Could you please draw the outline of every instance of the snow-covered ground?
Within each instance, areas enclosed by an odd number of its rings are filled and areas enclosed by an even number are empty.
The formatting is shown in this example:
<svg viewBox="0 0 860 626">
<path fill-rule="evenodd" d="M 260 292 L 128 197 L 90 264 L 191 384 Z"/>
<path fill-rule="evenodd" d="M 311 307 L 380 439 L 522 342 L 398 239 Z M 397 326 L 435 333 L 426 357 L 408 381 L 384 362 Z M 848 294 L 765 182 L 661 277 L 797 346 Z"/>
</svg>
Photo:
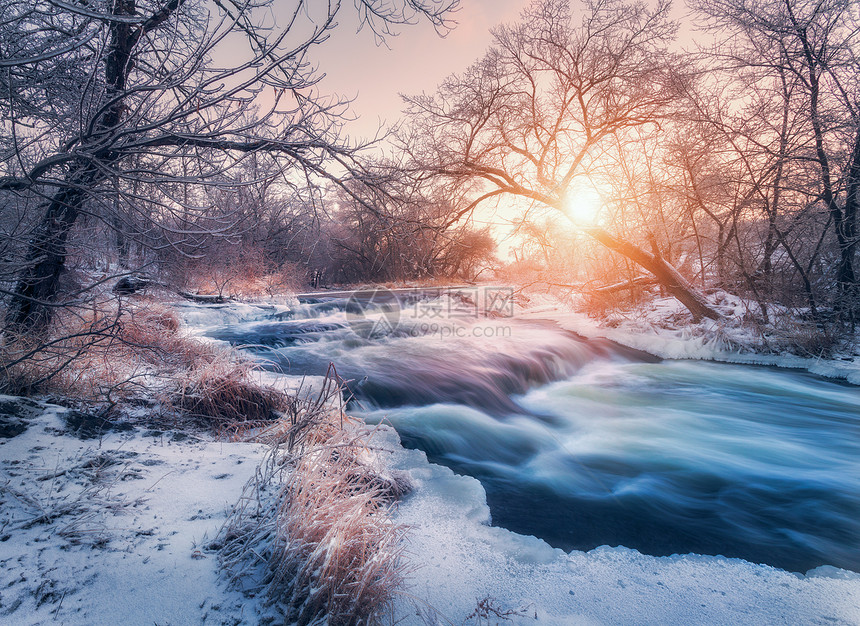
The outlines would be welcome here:
<svg viewBox="0 0 860 626">
<path fill-rule="evenodd" d="M 246 623 L 257 623 L 260 616 L 249 613 L 241 594 L 225 589 L 214 554 L 205 551 L 255 471 L 265 445 L 220 441 L 175 430 L 154 430 L 141 425 L 101 431 L 101 425 L 65 408 L 31 401 L 26 407 L 14 398 L 0 396 L 4 423 L 14 423 L 20 434 L 0 439 L 0 624 L 156 624 L 235 623 L 247 614 Z"/>
<path fill-rule="evenodd" d="M 81 415 L 52 405 L 1 397 L 9 433 L 26 428 L 16 436 L 0 438 L 0 621 L 5 624 L 256 624 L 272 617 L 261 598 L 245 597 L 224 585 L 215 554 L 207 549 L 263 457 L 265 446 L 132 425 L 99 433 L 99 425 L 81 420 Z M 409 525 L 406 554 L 409 586 L 397 599 L 398 618 L 402 624 L 502 622 L 501 613 L 513 623 L 570 624 L 860 624 L 860 575 L 826 566 L 802 576 L 769 567 L 716 556 L 687 555 L 657 558 L 624 548 L 604 548 L 567 554 L 535 539 L 490 526 L 485 494 L 477 481 L 428 462 L 423 452 L 403 450 L 393 429 L 380 426 L 375 437 L 379 462 L 409 474 L 416 489 L 400 505 L 394 521 Z"/>
<path fill-rule="evenodd" d="M 261 597 L 248 597 L 226 586 L 214 552 L 207 549 L 264 457 L 265 445 L 219 440 L 210 435 L 134 422 L 105 429 L 78 413 L 46 403 L 0 396 L 0 624 L 259 624 L 277 619 Z M 536 539 L 491 526 L 485 493 L 479 482 L 428 462 L 422 452 L 401 448 L 395 431 L 382 425 L 374 431 L 377 462 L 408 473 L 415 488 L 398 506 L 395 521 L 409 526 L 405 562 L 409 587 L 398 594 L 396 624 L 516 623 L 527 624 L 860 624 L 860 574 L 825 566 L 801 575 L 736 559 L 698 555 L 648 556 L 624 547 L 566 553 Z M 849 353 L 828 361 L 785 355 L 762 355 L 736 349 L 749 343 L 743 326 L 708 322 L 682 330 L 665 323 L 676 311 L 670 301 L 656 304 L 650 313 L 602 327 L 585 316 L 564 311 L 553 298 L 533 298 L 523 316 L 557 319 L 565 327 L 587 336 L 602 336 L 668 358 L 699 358 L 797 367 L 860 384 L 860 359 Z M 223 308 L 224 323 L 272 311 L 259 305 L 236 307 Z M 188 304 L 185 320 L 214 313 Z"/>
</svg>

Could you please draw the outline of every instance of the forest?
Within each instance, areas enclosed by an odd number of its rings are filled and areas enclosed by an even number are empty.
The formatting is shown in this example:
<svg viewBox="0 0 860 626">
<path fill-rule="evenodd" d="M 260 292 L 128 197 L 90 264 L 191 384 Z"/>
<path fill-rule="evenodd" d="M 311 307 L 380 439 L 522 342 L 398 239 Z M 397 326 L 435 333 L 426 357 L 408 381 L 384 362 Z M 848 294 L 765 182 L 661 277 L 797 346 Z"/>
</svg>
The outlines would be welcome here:
<svg viewBox="0 0 860 626">
<path fill-rule="evenodd" d="M 199 2 L 108 3 L 93 9 L 53 2 L 5 6 L 3 16 L 2 244 L 4 337 L 49 333 L 53 312 L 91 306 L 99 285 L 112 276 L 142 275 L 177 287 L 237 292 L 239 277 L 279 276 L 291 286 L 503 276 L 587 287 L 629 283 L 614 299 L 635 300 L 648 280 L 681 299 L 696 318 L 718 316 L 703 294 L 720 287 L 750 300 L 750 318 L 766 324 L 787 310 L 829 335 L 855 326 L 858 305 L 857 228 L 860 151 L 856 6 L 850 2 L 693 1 L 696 46 L 681 47 L 669 3 L 592 2 L 572 11 L 562 0 L 530 4 L 517 23 L 494 27 L 492 47 L 464 71 L 443 81 L 436 93 L 406 96 L 403 122 L 371 145 L 356 144 L 340 132 L 350 102 L 324 95 L 324 83 L 305 57 L 335 25 L 334 14 L 304 6 L 285 25 L 254 27 L 256 3 L 227 4 L 213 12 Z M 371 2 L 358 5 L 366 25 L 381 35 L 421 15 L 444 31 L 457 16 L 451 3 L 411 2 L 383 9 Z M 500 259 L 491 226 L 477 226 L 471 216 L 491 203 L 508 202 L 512 222 L 518 223 L 513 249 Z M 594 196 L 600 205 L 597 214 L 577 214 L 571 203 Z M 230 45 L 232 65 L 219 55 Z"/>
</svg>

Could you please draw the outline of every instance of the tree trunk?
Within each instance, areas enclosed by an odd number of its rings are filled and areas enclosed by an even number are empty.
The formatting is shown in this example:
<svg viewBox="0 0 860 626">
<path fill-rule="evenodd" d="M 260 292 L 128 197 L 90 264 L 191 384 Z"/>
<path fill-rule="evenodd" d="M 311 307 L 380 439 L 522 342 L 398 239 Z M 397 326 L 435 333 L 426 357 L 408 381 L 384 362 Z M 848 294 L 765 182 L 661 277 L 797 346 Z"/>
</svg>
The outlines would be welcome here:
<svg viewBox="0 0 860 626">
<path fill-rule="evenodd" d="M 602 244 L 612 250 L 621 254 L 635 262 L 654 275 L 658 282 L 672 295 L 688 308 L 696 322 L 704 317 L 715 320 L 720 320 L 724 318 L 708 304 L 704 295 L 699 292 L 671 265 L 665 261 L 659 253 L 655 254 L 650 253 L 629 242 L 616 238 L 603 229 L 596 227 L 591 227 L 583 230 L 589 235 Z"/>
<path fill-rule="evenodd" d="M 638 287 L 655 284 L 656 280 L 652 277 L 646 276 L 639 276 L 632 279 L 590 289 L 590 293 L 595 294 L 604 294 L 613 293 L 624 290 L 632 290 Z"/>
<path fill-rule="evenodd" d="M 117 213 L 111 217 L 111 225 L 113 229 L 115 238 L 115 244 L 117 252 L 118 265 L 122 269 L 128 269 L 130 266 L 130 255 L 131 245 L 124 223 Z M 114 210 L 119 211 L 119 206 Z"/>
<path fill-rule="evenodd" d="M 24 266 L 19 277 L 6 314 L 5 331 L 14 335 L 44 336 L 51 321 L 53 304 L 59 287 L 59 278 L 66 261 L 68 235 L 79 215 L 86 198 L 104 176 L 91 166 L 81 165 L 69 173 L 66 179 L 68 184 L 55 193 L 48 205 L 45 215 L 29 245 Z M 94 134 L 86 139 L 94 143 L 107 143 L 109 147 L 94 151 L 93 155 L 108 166 L 115 164 L 120 156 L 110 148 L 110 135 L 116 131 L 122 119 L 124 108 L 123 94 L 131 65 L 132 50 L 147 28 L 152 28 L 165 19 L 182 0 L 175 0 L 141 27 L 118 21 L 112 24 L 110 42 L 105 61 L 106 101 L 110 103 L 93 125 Z M 136 10 L 134 0 L 117 0 L 113 7 L 113 15 L 132 16 Z"/>
<path fill-rule="evenodd" d="M 847 178 L 843 220 L 841 224 L 840 259 L 837 276 L 841 299 L 840 306 L 843 314 L 847 316 L 853 327 L 860 312 L 860 287 L 853 267 L 854 259 L 860 238 L 857 231 L 858 209 L 860 205 L 860 127 L 854 137 L 854 144 Z"/>
<path fill-rule="evenodd" d="M 58 191 L 50 201 L 44 216 L 28 246 L 24 266 L 19 277 L 7 310 L 5 323 L 6 331 L 16 335 L 29 334 L 44 335 L 52 317 L 52 306 L 58 290 L 60 276 L 65 264 L 68 234 L 79 215 L 85 193 L 84 189 L 92 177 L 91 173 L 78 177 L 83 179 Z"/>
</svg>

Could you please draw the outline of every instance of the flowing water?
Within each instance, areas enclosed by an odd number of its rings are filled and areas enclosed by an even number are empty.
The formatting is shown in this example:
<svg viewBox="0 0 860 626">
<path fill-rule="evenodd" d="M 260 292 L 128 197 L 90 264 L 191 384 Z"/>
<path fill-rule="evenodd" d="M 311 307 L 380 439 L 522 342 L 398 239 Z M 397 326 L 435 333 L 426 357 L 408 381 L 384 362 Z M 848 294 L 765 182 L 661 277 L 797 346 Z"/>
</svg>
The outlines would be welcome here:
<svg viewBox="0 0 860 626">
<path fill-rule="evenodd" d="M 430 460 L 479 479 L 486 489 L 494 524 L 525 534 L 535 535 L 564 550 L 623 545 L 655 556 L 689 552 L 737 557 L 800 572 L 825 564 L 860 571 L 860 389 L 792 370 L 691 361 L 663 361 L 605 340 L 587 340 L 548 321 L 527 321 L 509 318 L 477 319 L 447 301 L 444 316 L 432 315 L 420 295 L 384 303 L 342 298 L 315 299 L 255 321 L 226 324 L 207 330 L 208 336 L 245 347 L 270 369 L 293 374 L 322 375 L 332 361 L 354 394 L 351 410 L 371 422 L 386 422 L 397 428 L 405 446 L 423 449 Z"/>
</svg>

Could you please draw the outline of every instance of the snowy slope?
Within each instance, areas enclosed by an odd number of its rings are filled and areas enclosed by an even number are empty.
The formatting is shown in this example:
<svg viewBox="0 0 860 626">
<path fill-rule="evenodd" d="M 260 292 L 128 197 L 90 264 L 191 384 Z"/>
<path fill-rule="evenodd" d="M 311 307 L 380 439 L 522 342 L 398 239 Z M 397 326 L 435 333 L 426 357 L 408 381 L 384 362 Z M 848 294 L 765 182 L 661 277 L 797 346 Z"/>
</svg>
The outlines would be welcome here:
<svg viewBox="0 0 860 626">
<path fill-rule="evenodd" d="M 739 298 L 725 294 L 722 310 L 727 319 L 719 322 L 707 319 L 693 324 L 683 306 L 673 298 L 659 298 L 637 310 L 624 315 L 616 314 L 607 320 L 599 321 L 583 313 L 573 311 L 553 296 L 540 294 L 532 296 L 529 302 L 517 310 L 517 317 L 551 319 L 556 320 L 561 326 L 589 338 L 603 337 L 666 359 L 699 359 L 744 364 L 755 364 L 800 369 L 825 377 L 841 379 L 860 386 L 860 347 L 827 358 L 798 356 L 783 350 L 773 353 L 760 350 L 761 339 L 742 320 L 745 309 L 744 304 Z"/>
</svg>

